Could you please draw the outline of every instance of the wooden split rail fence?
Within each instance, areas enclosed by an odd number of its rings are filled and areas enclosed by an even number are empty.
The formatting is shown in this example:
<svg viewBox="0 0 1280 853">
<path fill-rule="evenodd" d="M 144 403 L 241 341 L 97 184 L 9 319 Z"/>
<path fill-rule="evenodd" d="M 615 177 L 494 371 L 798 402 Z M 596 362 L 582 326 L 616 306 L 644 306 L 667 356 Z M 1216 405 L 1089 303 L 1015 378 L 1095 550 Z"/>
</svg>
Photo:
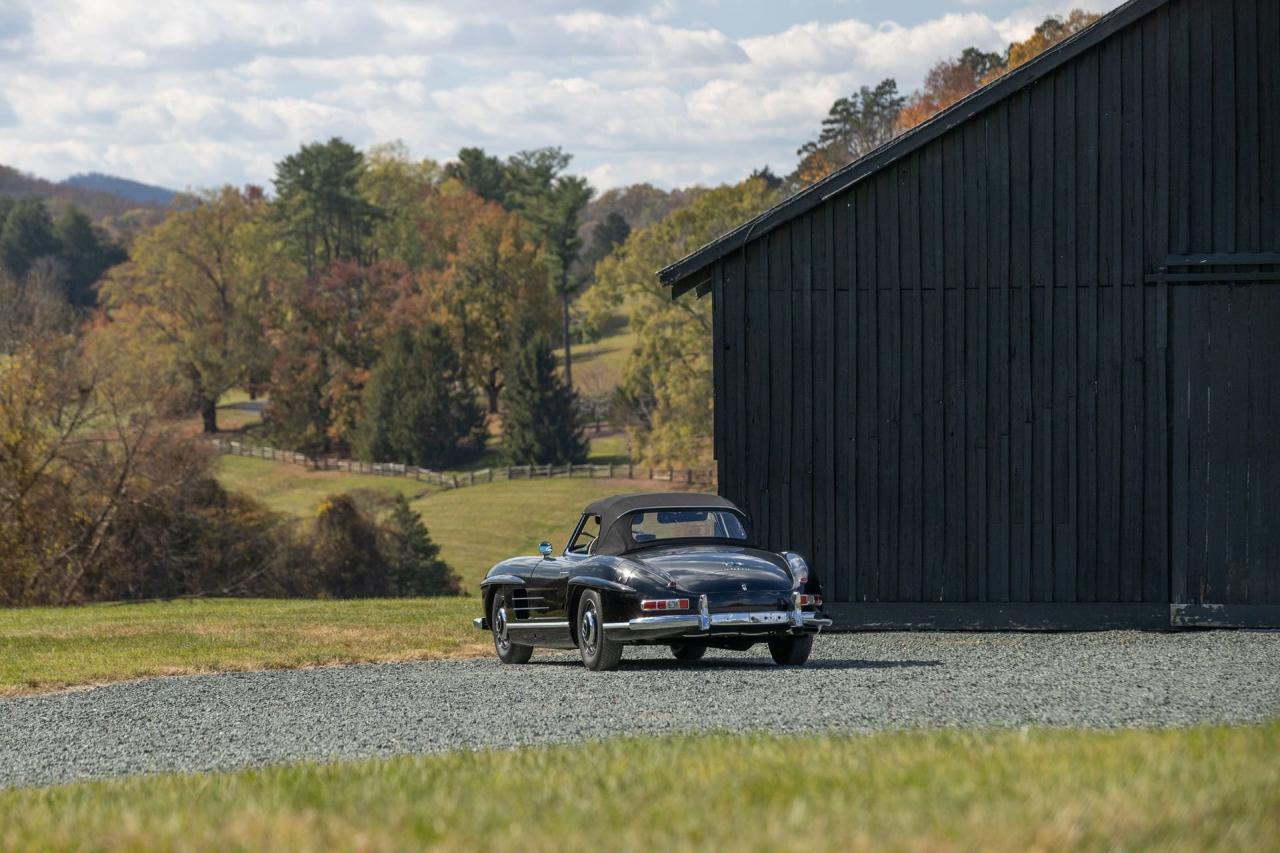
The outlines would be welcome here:
<svg viewBox="0 0 1280 853">
<path fill-rule="evenodd" d="M 513 465 L 463 472 L 443 472 L 396 463 L 370 463 L 341 457 L 311 457 L 301 453 L 224 439 L 213 439 L 212 442 L 220 454 L 265 459 L 301 465 L 317 471 L 338 471 L 369 475 L 406 478 L 445 488 L 453 489 L 502 480 L 532 479 L 557 477 L 620 478 L 683 483 L 687 485 L 715 486 L 715 469 L 682 469 L 620 464 Z"/>
</svg>

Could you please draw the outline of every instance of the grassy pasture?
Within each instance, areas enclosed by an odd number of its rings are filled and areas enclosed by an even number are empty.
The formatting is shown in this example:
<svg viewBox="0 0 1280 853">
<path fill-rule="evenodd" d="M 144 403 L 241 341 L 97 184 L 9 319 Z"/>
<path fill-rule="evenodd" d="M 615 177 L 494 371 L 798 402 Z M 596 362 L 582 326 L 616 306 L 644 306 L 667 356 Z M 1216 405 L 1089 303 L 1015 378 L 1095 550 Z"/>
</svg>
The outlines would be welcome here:
<svg viewBox="0 0 1280 853">
<path fill-rule="evenodd" d="M 487 636 L 474 630 L 469 621 L 480 612 L 476 598 L 345 600 L 203 600 L 122 604 L 99 604 L 68 608 L 0 609 L 0 696 L 152 676 L 299 667 L 361 662 L 435 659 L 476 655 L 491 651 Z"/>
<path fill-rule="evenodd" d="M 488 638 L 472 629 L 469 621 L 480 612 L 474 592 L 489 566 L 510 555 L 536 553 L 538 542 L 546 538 L 561 547 L 583 506 L 593 498 L 621 491 L 655 488 L 666 484 L 623 480 L 564 478 L 504 481 L 426 495 L 415 482 L 399 479 L 308 471 L 296 466 L 249 458 L 223 457 L 220 472 L 227 485 L 251 493 L 281 512 L 307 516 L 326 495 L 359 488 L 389 498 L 404 489 L 473 596 L 460 598 L 335 601 L 295 600 L 207 600 L 0 610 L 0 696 L 149 676 L 380 661 L 435 659 L 490 653 Z"/>
<path fill-rule="evenodd" d="M 401 849 L 624 850 L 865 850 L 1269 850 L 1280 833 L 1280 724 L 1261 727 L 1101 732 L 1061 731 L 914 732 L 819 737 L 710 736 L 623 740 L 489 753 L 460 753 L 319 766 L 306 764 L 225 774 L 152 777 L 0 792 L 0 849 L 248 850 Z"/>
<path fill-rule="evenodd" d="M 494 563 L 516 554 L 537 554 L 537 544 L 545 539 L 562 548 L 583 507 L 596 498 L 621 492 L 659 490 L 672 485 L 662 481 L 575 477 L 504 481 L 444 490 L 429 489 L 424 483 L 393 477 L 310 471 L 298 466 L 254 458 L 229 456 L 219 459 L 219 477 L 226 487 L 253 496 L 275 510 L 301 517 L 311 517 L 323 498 L 338 492 L 359 490 L 388 502 L 400 491 L 410 498 L 412 507 L 421 514 L 434 540 L 441 545 L 443 557 L 458 571 L 467 587 L 474 587 Z"/>
</svg>

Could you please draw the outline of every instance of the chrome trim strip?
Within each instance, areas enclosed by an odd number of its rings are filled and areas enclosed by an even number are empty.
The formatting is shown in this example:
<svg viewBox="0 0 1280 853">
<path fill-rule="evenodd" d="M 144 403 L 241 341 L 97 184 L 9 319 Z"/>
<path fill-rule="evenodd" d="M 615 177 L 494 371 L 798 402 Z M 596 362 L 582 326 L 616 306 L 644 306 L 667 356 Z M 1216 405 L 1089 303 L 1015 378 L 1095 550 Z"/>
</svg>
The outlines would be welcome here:
<svg viewBox="0 0 1280 853">
<path fill-rule="evenodd" d="M 515 629 L 561 629 L 568 630 L 569 626 L 568 621 L 537 621 L 529 622 L 508 622 L 507 627 L 508 631 Z"/>
<path fill-rule="evenodd" d="M 646 617 L 638 617 L 625 623 L 612 623 L 606 624 L 606 629 L 618 626 L 632 632 L 663 631 L 681 631 L 699 628 L 699 616 L 692 614 L 673 614 L 669 615 Z"/>
<path fill-rule="evenodd" d="M 488 622 L 487 617 L 478 617 L 472 620 L 472 622 L 474 627 L 481 630 L 488 630 Z"/>
</svg>

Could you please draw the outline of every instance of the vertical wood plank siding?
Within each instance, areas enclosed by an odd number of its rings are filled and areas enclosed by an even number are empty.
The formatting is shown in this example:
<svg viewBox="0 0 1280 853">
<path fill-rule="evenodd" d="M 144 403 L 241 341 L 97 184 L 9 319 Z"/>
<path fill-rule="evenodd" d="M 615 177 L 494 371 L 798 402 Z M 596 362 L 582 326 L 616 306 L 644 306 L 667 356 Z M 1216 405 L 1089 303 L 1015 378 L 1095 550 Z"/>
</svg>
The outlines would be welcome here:
<svg viewBox="0 0 1280 853">
<path fill-rule="evenodd" d="M 834 602 L 1247 602 L 1280 595 L 1278 540 L 1255 535 L 1280 512 L 1280 283 L 1181 285 L 1147 279 L 1174 255 L 1280 251 L 1280 5 L 1270 0 L 1173 0 L 924 145 L 714 263 L 716 448 L 722 492 L 749 510 L 765 545 L 806 553 Z M 1215 393 L 1214 409 L 1199 412 L 1195 388 Z"/>
</svg>

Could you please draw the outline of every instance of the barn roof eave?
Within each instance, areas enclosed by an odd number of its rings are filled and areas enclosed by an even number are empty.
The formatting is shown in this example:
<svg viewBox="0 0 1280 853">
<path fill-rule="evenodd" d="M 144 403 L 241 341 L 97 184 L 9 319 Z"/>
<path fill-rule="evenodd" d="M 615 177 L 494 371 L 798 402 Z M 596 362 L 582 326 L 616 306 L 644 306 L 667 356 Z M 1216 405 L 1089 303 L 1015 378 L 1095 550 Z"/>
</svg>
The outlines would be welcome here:
<svg viewBox="0 0 1280 853">
<path fill-rule="evenodd" d="M 1129 0 L 1085 29 L 1045 51 L 1038 56 L 971 94 L 912 129 L 783 201 L 658 272 L 659 282 L 672 289 L 673 300 L 693 289 L 705 294 L 711 279 L 707 267 L 731 252 L 810 210 L 865 178 L 920 148 L 960 124 L 1024 88 L 1165 4 L 1170 0 Z"/>
</svg>

